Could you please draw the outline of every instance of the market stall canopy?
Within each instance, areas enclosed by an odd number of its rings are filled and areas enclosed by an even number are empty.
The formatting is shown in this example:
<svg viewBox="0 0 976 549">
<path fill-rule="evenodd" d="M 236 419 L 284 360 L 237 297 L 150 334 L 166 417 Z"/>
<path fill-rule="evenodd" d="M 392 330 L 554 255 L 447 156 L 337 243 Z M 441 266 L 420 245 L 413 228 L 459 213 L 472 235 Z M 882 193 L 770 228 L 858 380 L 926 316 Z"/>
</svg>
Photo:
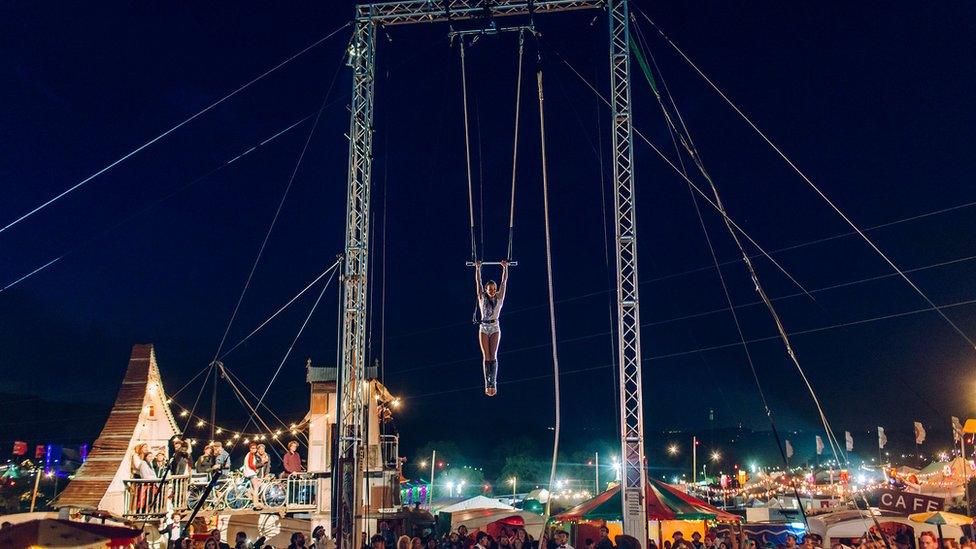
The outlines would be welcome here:
<svg viewBox="0 0 976 549">
<path fill-rule="evenodd" d="M 531 512 L 517 510 L 513 511 L 501 509 L 471 509 L 454 512 L 440 513 L 438 517 L 438 526 L 443 531 L 455 531 L 459 525 L 465 525 L 469 531 L 484 530 L 489 532 L 490 526 L 496 523 L 524 528 L 527 533 L 537 539 L 541 538 L 545 523 L 545 517 Z"/>
<path fill-rule="evenodd" d="M 0 530 L 0 547 L 23 548 L 30 547 L 61 548 L 87 548 L 128 547 L 136 543 L 142 531 L 134 529 L 57 519 L 43 519 L 24 522 Z"/>
<path fill-rule="evenodd" d="M 496 499 L 490 498 L 482 495 L 478 495 L 471 498 L 465 499 L 449 505 L 439 508 L 437 512 L 454 512 L 472 509 L 493 509 L 514 510 L 515 508 Z"/>
<path fill-rule="evenodd" d="M 941 511 L 926 512 L 909 515 L 909 519 L 916 522 L 938 525 L 955 525 L 960 526 L 972 524 L 973 519 L 967 516 L 958 514 Z"/>
<path fill-rule="evenodd" d="M 854 538 L 864 535 L 866 531 L 874 526 L 872 518 L 866 515 L 867 511 L 846 510 L 808 517 L 809 527 L 809 532 L 820 536 L 828 544 L 831 539 Z M 873 510 L 869 513 L 884 527 L 892 523 L 902 524 L 912 528 L 913 536 L 917 538 L 922 532 L 931 532 L 937 535 L 937 526 L 923 522 L 919 522 L 895 512 L 879 510 Z M 948 525 L 943 528 L 947 537 L 958 538 L 963 535 L 961 528 L 957 526 Z"/>
<path fill-rule="evenodd" d="M 648 520 L 709 520 L 727 522 L 737 522 L 741 520 L 739 516 L 720 510 L 704 502 L 686 494 L 665 483 L 650 479 L 645 490 L 645 501 Z M 558 515 L 553 519 L 563 522 L 601 520 L 622 520 L 622 503 L 619 485 Z"/>
</svg>

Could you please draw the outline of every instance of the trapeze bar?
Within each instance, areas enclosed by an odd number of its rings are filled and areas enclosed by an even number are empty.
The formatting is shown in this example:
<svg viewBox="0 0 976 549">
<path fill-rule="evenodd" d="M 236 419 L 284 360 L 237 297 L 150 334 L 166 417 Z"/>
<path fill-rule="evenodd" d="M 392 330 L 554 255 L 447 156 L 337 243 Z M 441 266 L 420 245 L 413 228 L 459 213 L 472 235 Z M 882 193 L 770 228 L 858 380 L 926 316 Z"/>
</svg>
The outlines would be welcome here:
<svg viewBox="0 0 976 549">
<path fill-rule="evenodd" d="M 480 265 L 502 265 L 503 261 L 482 261 Z M 508 266 L 517 266 L 519 262 L 515 261 L 507 261 Z M 468 261 L 465 266 L 474 266 L 477 264 L 474 262 Z"/>
<path fill-rule="evenodd" d="M 452 39 L 456 36 L 461 36 L 474 35 L 478 36 L 499 34 L 507 32 L 512 32 L 527 31 L 531 34 L 537 34 L 534 25 L 517 25 L 519 26 L 499 27 L 489 27 L 477 29 L 461 30 L 452 31 L 447 34 Z"/>
</svg>

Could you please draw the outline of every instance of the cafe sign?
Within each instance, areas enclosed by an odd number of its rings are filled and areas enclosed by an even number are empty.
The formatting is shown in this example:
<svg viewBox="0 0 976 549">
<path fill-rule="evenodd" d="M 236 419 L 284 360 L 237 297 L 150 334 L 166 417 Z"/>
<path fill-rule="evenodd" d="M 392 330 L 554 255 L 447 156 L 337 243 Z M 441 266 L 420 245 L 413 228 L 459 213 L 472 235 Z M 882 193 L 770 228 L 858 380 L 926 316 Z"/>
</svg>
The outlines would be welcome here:
<svg viewBox="0 0 976 549">
<path fill-rule="evenodd" d="M 877 500 L 876 504 L 879 509 L 902 513 L 907 515 L 921 512 L 940 511 L 944 509 L 945 498 L 917 494 L 890 489 L 878 489 L 875 495 Z"/>
</svg>

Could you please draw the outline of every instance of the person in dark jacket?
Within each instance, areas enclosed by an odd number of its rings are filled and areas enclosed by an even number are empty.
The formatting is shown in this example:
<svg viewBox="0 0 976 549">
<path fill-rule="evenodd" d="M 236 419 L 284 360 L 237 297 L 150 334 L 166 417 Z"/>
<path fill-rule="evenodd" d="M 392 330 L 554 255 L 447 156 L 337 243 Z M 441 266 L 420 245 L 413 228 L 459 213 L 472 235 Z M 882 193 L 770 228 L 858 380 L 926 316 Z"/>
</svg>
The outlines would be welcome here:
<svg viewBox="0 0 976 549">
<path fill-rule="evenodd" d="M 609 538 L 609 529 L 604 525 L 599 527 L 599 533 L 600 537 L 595 545 L 595 549 L 613 549 L 614 545 Z"/>
</svg>

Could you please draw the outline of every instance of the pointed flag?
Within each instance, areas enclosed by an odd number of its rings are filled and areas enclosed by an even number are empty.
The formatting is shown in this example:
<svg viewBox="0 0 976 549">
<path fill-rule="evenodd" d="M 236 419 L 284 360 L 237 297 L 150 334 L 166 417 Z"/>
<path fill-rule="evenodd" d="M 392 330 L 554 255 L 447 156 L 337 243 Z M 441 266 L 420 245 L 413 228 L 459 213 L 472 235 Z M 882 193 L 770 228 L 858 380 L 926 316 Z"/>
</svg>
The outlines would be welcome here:
<svg viewBox="0 0 976 549">
<path fill-rule="evenodd" d="M 785 449 L 787 458 L 791 458 L 792 457 L 794 453 L 793 448 L 789 440 L 785 440 Z"/>
<path fill-rule="evenodd" d="M 878 441 L 879 449 L 883 449 L 887 442 L 887 438 L 884 431 L 884 428 L 879 426 L 878 429 Z"/>
<path fill-rule="evenodd" d="M 962 426 L 958 417 L 952 416 L 951 419 L 954 441 L 954 442 L 959 443 L 962 432 Z"/>
<path fill-rule="evenodd" d="M 816 436 L 816 447 L 817 455 L 822 455 L 824 449 L 824 445 L 822 440 L 820 436 Z"/>
<path fill-rule="evenodd" d="M 846 451 L 851 453 L 854 449 L 854 441 L 852 436 L 849 431 L 845 431 Z"/>
<path fill-rule="evenodd" d="M 919 445 L 923 443 L 926 437 L 926 432 L 921 422 L 914 422 L 915 442 Z"/>
</svg>

